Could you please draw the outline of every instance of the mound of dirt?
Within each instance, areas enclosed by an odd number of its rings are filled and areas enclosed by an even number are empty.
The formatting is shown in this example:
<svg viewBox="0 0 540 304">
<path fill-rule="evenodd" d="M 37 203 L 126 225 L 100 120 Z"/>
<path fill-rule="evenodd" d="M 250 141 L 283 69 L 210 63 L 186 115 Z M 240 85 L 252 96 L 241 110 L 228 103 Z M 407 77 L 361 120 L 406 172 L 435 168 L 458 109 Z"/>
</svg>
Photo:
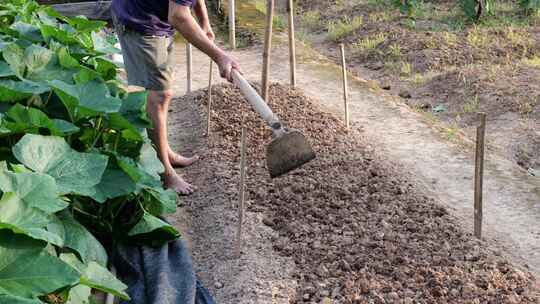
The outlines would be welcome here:
<svg viewBox="0 0 540 304">
<path fill-rule="evenodd" d="M 265 164 L 265 148 L 272 134 L 249 107 L 237 90 L 227 84 L 213 88 L 212 133 L 212 151 L 208 156 L 231 164 L 239 161 L 239 144 L 242 125 L 248 130 L 248 159 L 247 186 L 248 210 L 263 214 L 260 225 L 269 226 L 278 232 L 272 239 L 272 247 L 282 255 L 293 259 L 297 267 L 293 274 L 299 284 L 295 296 L 290 302 L 333 303 L 538 303 L 538 284 L 531 274 L 512 265 L 498 252 L 488 249 L 488 245 L 463 231 L 444 208 L 419 193 L 390 163 L 378 158 L 376 152 L 354 131 L 347 132 L 337 118 L 320 110 L 300 91 L 277 85 L 270 87 L 271 106 L 290 127 L 300 129 L 310 140 L 318 156 L 316 160 L 279 179 L 270 180 Z M 202 112 L 206 111 L 206 91 L 197 91 L 179 102 L 197 102 Z M 238 181 L 221 176 L 219 180 L 227 188 L 236 189 Z"/>
</svg>

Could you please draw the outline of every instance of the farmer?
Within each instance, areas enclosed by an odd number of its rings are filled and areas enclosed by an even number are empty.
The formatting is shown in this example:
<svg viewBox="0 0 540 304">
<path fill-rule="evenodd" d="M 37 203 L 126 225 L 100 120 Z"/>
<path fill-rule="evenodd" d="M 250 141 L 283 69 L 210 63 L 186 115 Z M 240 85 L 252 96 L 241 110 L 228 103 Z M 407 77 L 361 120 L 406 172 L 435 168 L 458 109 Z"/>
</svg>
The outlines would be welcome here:
<svg viewBox="0 0 540 304">
<path fill-rule="evenodd" d="M 149 131 L 149 136 L 156 147 L 158 155 L 164 166 L 165 170 L 163 177 L 165 187 L 170 188 L 182 195 L 188 195 L 194 192 L 195 187 L 187 182 L 175 172 L 174 167 L 187 167 L 197 160 L 199 156 L 187 157 L 183 156 L 173 151 L 169 145 L 167 137 L 167 118 L 168 110 L 173 94 L 171 84 L 173 80 L 172 59 L 173 34 L 175 29 L 181 33 L 186 40 L 205 53 L 219 66 L 221 76 L 231 81 L 231 69 L 239 69 L 238 63 L 213 42 L 215 37 L 210 24 L 204 0 L 113 0 L 112 9 L 117 32 L 121 46 L 129 84 L 143 87 L 148 90 L 147 111 L 153 125 L 153 129 Z M 191 15 L 191 7 L 194 11 L 198 22 Z"/>
</svg>

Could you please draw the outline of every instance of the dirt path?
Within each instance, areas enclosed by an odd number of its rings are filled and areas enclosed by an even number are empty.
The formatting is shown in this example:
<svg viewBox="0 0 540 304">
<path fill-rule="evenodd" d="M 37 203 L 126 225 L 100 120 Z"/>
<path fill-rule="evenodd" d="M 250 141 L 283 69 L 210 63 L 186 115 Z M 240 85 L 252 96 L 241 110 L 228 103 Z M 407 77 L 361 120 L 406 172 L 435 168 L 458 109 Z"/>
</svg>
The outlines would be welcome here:
<svg viewBox="0 0 540 304">
<path fill-rule="evenodd" d="M 370 89 L 366 82 L 356 78 L 350 81 L 351 103 L 351 120 L 353 127 L 362 131 L 376 150 L 391 159 L 405 172 L 411 175 L 411 180 L 437 201 L 443 202 L 463 223 L 467 230 L 471 230 L 472 222 L 473 174 L 474 170 L 472 150 L 450 143 L 443 138 L 444 134 L 436 130 L 418 114 L 411 111 L 404 105 L 392 97 Z M 484 231 L 487 238 L 498 240 L 497 244 L 501 244 L 517 263 L 528 265 L 535 273 L 540 274 L 540 189 L 540 179 L 526 175 L 524 171 L 508 161 L 488 152 L 485 175 L 485 192 Z M 340 73 L 339 68 L 312 51 L 299 46 L 298 86 L 308 95 L 322 101 L 323 107 L 337 115 L 341 115 L 342 102 Z M 248 79 L 258 81 L 260 77 L 261 50 L 257 47 L 235 51 L 235 56 L 241 60 L 243 71 Z M 288 81 L 287 54 L 286 47 L 278 42 L 272 58 L 271 80 L 285 83 Z M 207 87 L 209 59 L 196 50 L 194 56 L 195 75 L 193 81 L 194 89 Z M 175 86 L 177 94 L 183 94 L 185 90 L 185 56 L 184 49 L 181 45 L 176 49 L 178 67 L 177 82 Z"/>
</svg>

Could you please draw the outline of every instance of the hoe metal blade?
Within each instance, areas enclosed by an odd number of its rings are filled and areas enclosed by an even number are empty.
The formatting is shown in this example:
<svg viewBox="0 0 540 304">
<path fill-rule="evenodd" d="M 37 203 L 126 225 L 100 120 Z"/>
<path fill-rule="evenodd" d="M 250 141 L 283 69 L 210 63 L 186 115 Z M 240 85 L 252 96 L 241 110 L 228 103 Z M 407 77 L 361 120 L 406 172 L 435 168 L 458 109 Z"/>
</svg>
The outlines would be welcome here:
<svg viewBox="0 0 540 304">
<path fill-rule="evenodd" d="M 275 178 L 295 169 L 314 159 L 316 156 L 311 146 L 303 134 L 299 130 L 290 129 L 276 137 L 267 147 L 267 166 L 269 170 L 271 178 Z"/>
</svg>

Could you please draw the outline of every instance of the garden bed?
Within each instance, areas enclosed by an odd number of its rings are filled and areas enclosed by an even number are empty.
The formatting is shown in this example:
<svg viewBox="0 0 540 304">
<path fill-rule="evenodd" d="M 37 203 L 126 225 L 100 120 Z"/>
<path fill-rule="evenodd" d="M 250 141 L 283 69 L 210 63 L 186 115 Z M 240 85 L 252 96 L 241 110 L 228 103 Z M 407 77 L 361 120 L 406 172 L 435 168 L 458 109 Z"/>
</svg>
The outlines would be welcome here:
<svg viewBox="0 0 540 304">
<path fill-rule="evenodd" d="M 251 244 L 248 248 L 261 248 L 260 256 L 277 252 L 287 261 L 294 261 L 294 268 L 288 271 L 297 289 L 285 294 L 290 302 L 359 303 L 465 303 L 538 303 L 538 283 L 526 269 L 512 265 L 504 259 L 504 252 L 496 251 L 496 245 L 477 240 L 459 226 L 456 220 L 437 202 L 428 199 L 407 180 L 407 176 L 395 168 L 392 163 L 378 156 L 376 151 L 355 131 L 346 132 L 338 119 L 322 111 L 300 91 L 277 85 L 271 86 L 271 105 L 290 127 L 301 129 L 311 141 L 318 155 L 316 160 L 282 178 L 270 180 L 264 161 L 264 148 L 272 135 L 244 101 L 237 90 L 225 84 L 214 88 L 212 134 L 210 144 L 194 174 L 198 179 L 218 183 L 223 192 L 219 201 L 228 200 L 231 206 L 236 200 L 240 132 L 243 119 L 248 131 L 248 174 L 247 182 L 248 214 L 256 215 L 246 230 L 250 236 L 271 227 L 275 232 L 268 235 L 271 243 L 258 246 Z M 194 257 L 199 263 L 201 274 L 206 281 L 213 280 L 212 275 L 207 272 L 211 258 L 194 249 Z M 201 111 L 205 111 L 206 93 L 198 91 L 176 102 L 181 105 L 195 102 Z M 229 293 L 223 303 L 250 303 L 249 299 L 235 293 L 237 298 Z M 213 282 L 214 292 L 224 296 L 230 286 L 227 282 Z M 205 205 L 204 188 L 196 199 L 185 199 L 188 206 Z M 258 275 L 265 268 L 261 266 L 253 275 Z M 232 225 L 235 221 L 228 217 L 227 224 Z M 277 265 L 275 273 L 284 270 Z M 254 252 L 249 251 L 244 253 L 244 258 Z M 222 258 L 230 262 L 231 256 Z M 225 244 L 233 243 L 230 237 Z M 228 278 L 232 285 L 235 278 Z M 206 222 L 199 217 L 198 222 Z"/>
</svg>

